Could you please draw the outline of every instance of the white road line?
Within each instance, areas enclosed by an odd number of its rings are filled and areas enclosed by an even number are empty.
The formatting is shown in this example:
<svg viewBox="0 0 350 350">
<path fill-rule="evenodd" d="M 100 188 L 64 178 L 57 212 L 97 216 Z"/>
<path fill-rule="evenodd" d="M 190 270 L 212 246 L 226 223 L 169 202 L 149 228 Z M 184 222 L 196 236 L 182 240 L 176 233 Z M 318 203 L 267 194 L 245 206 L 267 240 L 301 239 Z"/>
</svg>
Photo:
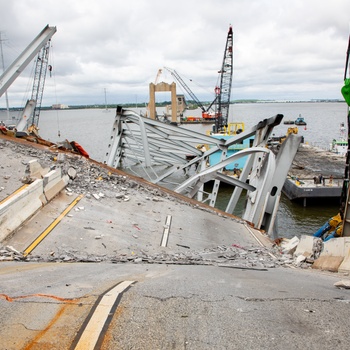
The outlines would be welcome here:
<svg viewBox="0 0 350 350">
<path fill-rule="evenodd" d="M 102 298 L 99 304 L 96 308 L 93 314 L 83 332 L 74 350 L 93 350 L 96 344 L 101 333 L 103 327 L 115 302 L 116 302 L 118 295 L 131 285 L 135 281 L 124 281 L 106 293 Z"/>
<path fill-rule="evenodd" d="M 170 231 L 170 228 L 172 217 L 171 215 L 167 215 L 166 222 L 164 228 L 163 234 L 161 242 L 161 246 L 166 248 L 167 244 Z"/>
</svg>

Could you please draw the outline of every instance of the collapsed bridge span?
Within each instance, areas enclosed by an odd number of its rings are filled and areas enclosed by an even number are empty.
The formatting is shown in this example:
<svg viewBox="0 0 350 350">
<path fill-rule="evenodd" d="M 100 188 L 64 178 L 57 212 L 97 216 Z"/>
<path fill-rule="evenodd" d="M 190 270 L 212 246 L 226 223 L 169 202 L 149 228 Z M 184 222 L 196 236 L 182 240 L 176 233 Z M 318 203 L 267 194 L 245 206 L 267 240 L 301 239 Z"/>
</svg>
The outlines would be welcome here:
<svg viewBox="0 0 350 350">
<path fill-rule="evenodd" d="M 150 181 L 178 192 L 214 207 L 217 200 L 220 184 L 224 183 L 232 187 L 232 193 L 225 211 L 232 214 L 243 191 L 246 191 L 246 204 L 243 219 L 252 223 L 255 228 L 263 229 L 273 236 L 273 228 L 278 208 L 281 191 L 288 172 L 302 138 L 297 135 L 289 135 L 277 155 L 267 148 L 267 144 L 274 127 L 279 125 L 284 116 L 280 114 L 261 121 L 253 127 L 226 138 L 220 135 L 206 135 L 176 126 L 143 117 L 132 111 L 118 107 L 104 161 L 107 165 L 117 168 L 122 168 Z M 234 177 L 225 174 L 226 167 L 241 158 L 245 158 L 244 166 L 239 175 Z M 228 151 L 242 144 L 244 140 L 254 137 L 252 147 L 239 150 L 233 153 Z M 209 160 L 215 154 L 220 154 L 219 160 L 211 166 Z"/>
</svg>

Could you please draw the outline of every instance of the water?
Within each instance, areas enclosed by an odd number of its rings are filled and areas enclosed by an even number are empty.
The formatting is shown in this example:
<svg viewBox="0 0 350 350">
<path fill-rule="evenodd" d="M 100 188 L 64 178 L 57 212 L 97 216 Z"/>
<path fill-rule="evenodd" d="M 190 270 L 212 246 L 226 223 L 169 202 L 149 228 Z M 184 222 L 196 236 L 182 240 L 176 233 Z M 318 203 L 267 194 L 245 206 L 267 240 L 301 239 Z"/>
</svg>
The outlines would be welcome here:
<svg viewBox="0 0 350 350">
<path fill-rule="evenodd" d="M 93 109 L 76 109 L 71 110 L 44 110 L 40 112 L 39 129 L 39 133 L 41 137 L 54 143 L 66 140 L 75 141 L 82 145 L 89 154 L 91 158 L 102 162 L 107 148 L 108 140 L 110 137 L 111 130 L 115 115 L 115 110 Z M 0 119 L 4 121 L 6 113 L 5 111 L 0 111 Z M 11 112 L 9 116 L 17 117 L 20 112 Z"/>
<path fill-rule="evenodd" d="M 231 104 L 229 121 L 245 122 L 246 129 L 253 126 L 262 120 L 280 114 L 284 114 L 284 120 L 294 120 L 300 115 L 305 118 L 308 126 L 298 126 L 299 134 L 304 136 L 305 142 L 328 150 L 331 139 L 340 137 L 340 125 L 343 121 L 347 126 L 347 103 L 260 103 L 258 104 Z M 42 111 L 40 115 L 39 132 L 42 137 L 55 143 L 66 139 L 70 141 L 76 141 L 82 145 L 93 159 L 103 162 L 110 136 L 111 130 L 115 115 L 115 110 L 93 109 L 83 109 L 79 110 L 58 110 Z M 297 203 L 290 202 L 286 197 L 282 196 L 277 219 L 279 235 L 283 237 L 290 237 L 312 234 L 332 216 L 337 214 L 339 206 L 337 202 L 309 203 L 306 209 Z M 210 125 L 195 124 L 182 126 L 203 133 L 210 128 Z M 282 123 L 274 129 L 274 135 L 279 136 L 285 135 L 289 126 Z M 225 209 L 227 193 L 221 193 L 222 201 L 217 205 L 221 209 Z M 187 115 L 201 116 L 201 110 L 188 111 Z M 0 111 L 0 120 L 6 120 L 6 111 Z M 241 216 L 241 206 L 234 214 Z M 134 108 L 137 113 L 145 110 L 140 108 Z M 18 117 L 15 113 L 11 112 L 11 116 Z"/>
</svg>

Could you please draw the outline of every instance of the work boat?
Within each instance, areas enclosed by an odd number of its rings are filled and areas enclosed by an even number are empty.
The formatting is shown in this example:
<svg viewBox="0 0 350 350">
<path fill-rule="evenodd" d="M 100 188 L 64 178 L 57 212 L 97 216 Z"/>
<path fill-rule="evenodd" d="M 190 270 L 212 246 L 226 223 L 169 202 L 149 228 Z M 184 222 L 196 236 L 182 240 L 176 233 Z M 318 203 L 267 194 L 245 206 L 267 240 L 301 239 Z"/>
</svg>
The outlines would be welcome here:
<svg viewBox="0 0 350 350">
<path fill-rule="evenodd" d="M 344 156 L 347 154 L 348 146 L 348 142 L 345 140 L 339 140 L 333 139 L 333 140 L 330 146 L 330 151 L 337 154 Z"/>
<path fill-rule="evenodd" d="M 299 117 L 295 120 L 294 124 L 295 122 L 295 125 L 307 125 L 307 124 L 303 117 L 302 118 L 300 114 Z"/>
<path fill-rule="evenodd" d="M 348 148 L 348 142 L 345 138 L 345 125 L 343 121 L 340 125 L 340 138 L 338 139 L 333 139 L 330 145 L 330 149 L 329 150 L 334 153 L 344 156 L 347 154 Z"/>
</svg>

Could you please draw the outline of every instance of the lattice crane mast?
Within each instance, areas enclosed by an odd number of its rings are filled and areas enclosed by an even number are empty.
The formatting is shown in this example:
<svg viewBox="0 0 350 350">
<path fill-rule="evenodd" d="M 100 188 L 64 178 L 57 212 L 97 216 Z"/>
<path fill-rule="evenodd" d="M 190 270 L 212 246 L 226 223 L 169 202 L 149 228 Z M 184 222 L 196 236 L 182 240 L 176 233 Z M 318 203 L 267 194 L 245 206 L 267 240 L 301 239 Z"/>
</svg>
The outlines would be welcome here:
<svg viewBox="0 0 350 350">
<path fill-rule="evenodd" d="M 42 48 L 39 52 L 37 56 L 35 67 L 34 78 L 32 90 L 31 99 L 35 101 L 35 107 L 32 114 L 28 120 L 28 127 L 32 125 L 34 126 L 38 126 L 40 113 L 45 83 L 48 68 L 51 73 L 52 66 L 48 64 L 49 54 L 50 49 L 51 45 L 51 38 Z"/>
<path fill-rule="evenodd" d="M 233 31 L 231 25 L 228 32 L 222 65 L 221 70 L 218 72 L 221 74 L 220 79 L 220 85 L 215 88 L 215 91 L 217 96 L 216 103 L 216 108 L 217 118 L 215 124 L 215 132 L 222 132 L 228 123 L 229 109 L 231 93 L 231 89 L 233 72 Z"/>
</svg>

